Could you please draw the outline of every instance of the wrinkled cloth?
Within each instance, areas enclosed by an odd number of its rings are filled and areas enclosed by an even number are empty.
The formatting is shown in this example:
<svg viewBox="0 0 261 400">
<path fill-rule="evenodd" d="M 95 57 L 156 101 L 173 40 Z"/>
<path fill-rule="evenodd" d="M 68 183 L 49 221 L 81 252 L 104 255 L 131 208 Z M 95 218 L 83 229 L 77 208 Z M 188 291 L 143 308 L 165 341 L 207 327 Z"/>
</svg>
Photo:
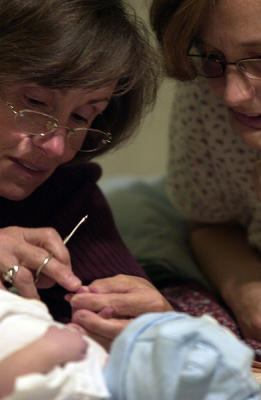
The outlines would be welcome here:
<svg viewBox="0 0 261 400">
<path fill-rule="evenodd" d="M 232 313 L 220 298 L 217 297 L 200 285 L 194 282 L 185 282 L 187 283 L 173 285 L 173 286 L 164 288 L 163 293 L 172 305 L 176 311 L 187 313 L 192 316 L 200 317 L 204 314 L 207 314 L 217 320 L 222 325 L 230 330 L 240 339 L 250 346 L 251 346 L 254 351 L 254 356 L 256 361 L 261 361 L 261 342 L 257 340 L 244 338 Z"/>
<path fill-rule="evenodd" d="M 189 400 L 260 400 L 260 385 L 255 381 L 251 371 L 251 365 L 253 354 L 252 350 L 236 338 L 230 331 L 226 330 L 213 319 L 207 316 L 199 318 L 194 318 L 182 313 L 170 312 L 147 314 L 137 318 L 122 332 L 112 345 L 110 357 L 105 368 L 105 375 L 111 395 L 111 400 Z"/>
<path fill-rule="evenodd" d="M 177 311 L 184 312 L 194 316 L 200 316 L 206 313 L 212 316 L 223 325 L 231 330 L 239 338 L 243 340 L 255 350 L 255 359 L 261 362 L 261 342 L 256 340 L 244 339 L 240 331 L 234 316 L 217 294 L 207 283 L 197 266 L 188 243 L 188 226 L 186 221 L 170 202 L 167 195 L 165 176 L 158 176 L 147 178 L 141 178 L 125 176 L 103 180 L 101 186 L 109 203 L 118 229 L 121 236 L 132 254 L 142 266 L 154 284 L 161 288 L 162 293 Z"/>
<path fill-rule="evenodd" d="M 83 360 L 75 362 L 70 362 L 61 368 L 59 365 L 46 374 L 34 373 L 22 376 L 16 379 L 14 392 L 3 400 L 6 400 L 88 400 L 108 398 L 108 392 L 103 375 L 103 370 L 107 357 L 107 353 L 102 347 L 89 337 L 85 336 L 88 346 L 86 356 Z M 36 300 L 26 299 L 7 291 L 0 290 L 0 361 L 4 358 L 42 336 L 50 326 L 65 327 L 62 324 L 55 322 L 49 313 L 47 307 L 41 302 Z"/>
</svg>

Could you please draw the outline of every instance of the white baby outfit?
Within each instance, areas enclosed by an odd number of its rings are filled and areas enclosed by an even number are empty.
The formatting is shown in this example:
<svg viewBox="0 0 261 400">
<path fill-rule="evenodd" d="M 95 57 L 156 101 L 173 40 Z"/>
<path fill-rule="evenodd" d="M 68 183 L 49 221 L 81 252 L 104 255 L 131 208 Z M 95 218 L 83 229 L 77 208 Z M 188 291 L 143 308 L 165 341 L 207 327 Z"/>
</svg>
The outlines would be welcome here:
<svg viewBox="0 0 261 400">
<path fill-rule="evenodd" d="M 107 359 L 107 353 L 101 346 L 91 339 L 86 336 L 88 347 L 86 357 L 83 361 L 71 362 L 62 367 L 58 366 L 46 374 L 35 373 L 16 378 L 15 391 L 3 400 L 85 400 L 102 399 L 108 397 L 108 392 L 103 375 L 103 368 Z M 26 299 L 7 291 L 0 290 L 0 360 L 42 336 L 47 331 L 48 327 L 53 325 L 65 327 L 62 324 L 55 322 L 49 313 L 47 307 L 41 301 Z"/>
<path fill-rule="evenodd" d="M 260 400 L 260 385 L 255 381 L 251 372 L 251 364 L 254 351 L 242 343 L 230 332 L 226 330 L 210 317 L 195 318 L 182 313 L 172 312 L 151 313 L 135 318 L 122 332 L 113 343 L 110 355 L 107 360 L 107 353 L 91 339 L 87 338 L 89 344 L 86 360 L 68 363 L 63 368 L 57 367 L 47 374 L 31 374 L 17 378 L 14 393 L 2 400 L 90 400 L 108 398 L 109 394 L 104 383 L 105 378 L 110 392 L 109 400 Z M 23 347 L 45 333 L 48 326 L 56 324 L 49 314 L 45 305 L 37 301 L 24 299 L 16 295 L 0 290 L 0 359 Z"/>
</svg>

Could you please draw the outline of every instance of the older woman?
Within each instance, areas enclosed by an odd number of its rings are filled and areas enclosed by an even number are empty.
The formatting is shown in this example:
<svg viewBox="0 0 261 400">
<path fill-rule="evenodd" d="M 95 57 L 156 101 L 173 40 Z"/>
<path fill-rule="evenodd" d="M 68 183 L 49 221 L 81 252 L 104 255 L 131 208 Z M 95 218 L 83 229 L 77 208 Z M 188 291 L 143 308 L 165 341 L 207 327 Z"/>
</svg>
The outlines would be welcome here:
<svg viewBox="0 0 261 400">
<path fill-rule="evenodd" d="M 164 309 L 171 307 L 146 279 L 146 275 L 127 250 L 116 231 L 109 208 L 96 184 L 101 172 L 97 165 L 89 162 L 91 158 L 111 149 L 131 135 L 145 109 L 153 104 L 157 86 L 157 62 L 149 43 L 143 26 L 120 0 L 85 1 L 79 0 L 31 0 L 24 2 L 11 0 L 7 2 L 0 1 L 0 22 L 1 26 L 0 49 L 0 206 L 0 270 L 3 283 L 12 285 L 22 296 L 42 299 L 47 303 L 53 315 L 60 320 L 70 320 L 70 304 L 63 299 L 66 292 L 73 292 L 96 279 L 122 274 L 139 276 L 137 286 L 148 287 Z M 88 218 L 86 223 L 80 227 L 66 247 L 63 240 L 86 213 Z M 40 265 L 41 271 L 37 285 L 35 279 Z M 146 306 L 140 312 L 147 311 Z"/>
</svg>

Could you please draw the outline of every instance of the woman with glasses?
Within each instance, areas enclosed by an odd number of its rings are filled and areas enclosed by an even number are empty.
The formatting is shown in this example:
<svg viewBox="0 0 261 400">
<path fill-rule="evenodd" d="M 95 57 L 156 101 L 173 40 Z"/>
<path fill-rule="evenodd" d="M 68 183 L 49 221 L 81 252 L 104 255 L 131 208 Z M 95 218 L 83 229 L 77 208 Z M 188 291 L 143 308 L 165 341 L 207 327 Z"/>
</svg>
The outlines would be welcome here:
<svg viewBox="0 0 261 400">
<path fill-rule="evenodd" d="M 154 0 L 151 11 L 151 20 L 164 54 L 168 75 L 177 80 L 171 120 L 169 150 L 168 179 L 168 192 L 172 203 L 191 223 L 190 243 L 199 268 L 232 312 L 238 323 L 240 331 L 245 338 L 261 340 L 261 167 L 261 29 L 260 25 L 261 3 L 257 0 L 244 1 L 240 0 L 185 0 L 181 1 L 169 0 Z"/>
<path fill-rule="evenodd" d="M 10 286 L 22 296 L 30 298 L 41 298 L 48 306 L 53 316 L 60 321 L 71 320 L 71 306 L 64 298 L 66 293 L 80 290 L 91 291 L 86 285 L 93 281 L 97 284 L 117 274 L 130 275 L 137 294 L 125 309 L 125 317 L 132 318 L 131 305 L 137 314 L 147 311 L 146 307 L 137 309 L 137 304 L 143 304 L 142 299 L 153 296 L 161 305 L 160 310 L 171 309 L 170 305 L 150 283 L 139 265 L 132 257 L 118 235 L 108 206 L 96 183 L 101 173 L 99 166 L 89 161 L 93 158 L 116 147 L 131 135 L 143 114 L 154 102 L 157 86 L 158 62 L 150 45 L 144 26 L 121 0 L 52 0 L 0 1 L 0 187 L 0 264 L 1 288 Z M 87 329 L 89 324 L 83 323 L 89 315 L 97 315 L 101 311 L 101 319 L 110 309 L 90 302 L 81 306 L 74 318 Z M 84 216 L 88 216 L 82 226 L 77 226 Z M 118 287 L 122 278 L 120 275 L 115 279 Z M 84 308 L 89 310 L 87 317 L 80 310 Z M 150 311 L 156 310 L 154 306 L 150 306 Z M 93 337 L 96 330 L 92 327 Z"/>
</svg>

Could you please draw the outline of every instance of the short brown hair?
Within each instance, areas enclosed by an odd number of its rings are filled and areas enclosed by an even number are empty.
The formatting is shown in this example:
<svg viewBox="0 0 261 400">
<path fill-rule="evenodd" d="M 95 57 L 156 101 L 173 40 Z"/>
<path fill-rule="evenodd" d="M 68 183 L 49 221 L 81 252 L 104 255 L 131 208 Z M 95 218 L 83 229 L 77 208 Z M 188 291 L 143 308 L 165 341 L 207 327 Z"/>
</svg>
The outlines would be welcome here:
<svg viewBox="0 0 261 400">
<path fill-rule="evenodd" d="M 102 118 L 95 119 L 92 127 L 109 130 L 113 136 L 113 143 L 100 152 L 113 147 L 128 137 L 134 130 L 144 111 L 154 104 L 157 89 L 159 69 L 157 58 L 151 45 L 147 31 L 143 23 L 137 17 L 133 9 L 121 0 L 0 0 L 0 24 L 1 28 L 0 43 L 0 82 L 32 81 L 46 87 L 58 89 L 67 88 L 86 88 L 90 90 L 105 87 L 117 79 L 118 83 L 109 106 L 104 112 Z"/>
<path fill-rule="evenodd" d="M 195 78 L 195 70 L 189 62 L 187 55 L 189 50 L 198 36 L 201 26 L 214 2 L 211 0 L 153 0 L 150 12 L 150 18 L 152 27 L 162 48 L 165 60 L 166 69 L 169 76 L 181 80 L 189 80 Z"/>
</svg>

